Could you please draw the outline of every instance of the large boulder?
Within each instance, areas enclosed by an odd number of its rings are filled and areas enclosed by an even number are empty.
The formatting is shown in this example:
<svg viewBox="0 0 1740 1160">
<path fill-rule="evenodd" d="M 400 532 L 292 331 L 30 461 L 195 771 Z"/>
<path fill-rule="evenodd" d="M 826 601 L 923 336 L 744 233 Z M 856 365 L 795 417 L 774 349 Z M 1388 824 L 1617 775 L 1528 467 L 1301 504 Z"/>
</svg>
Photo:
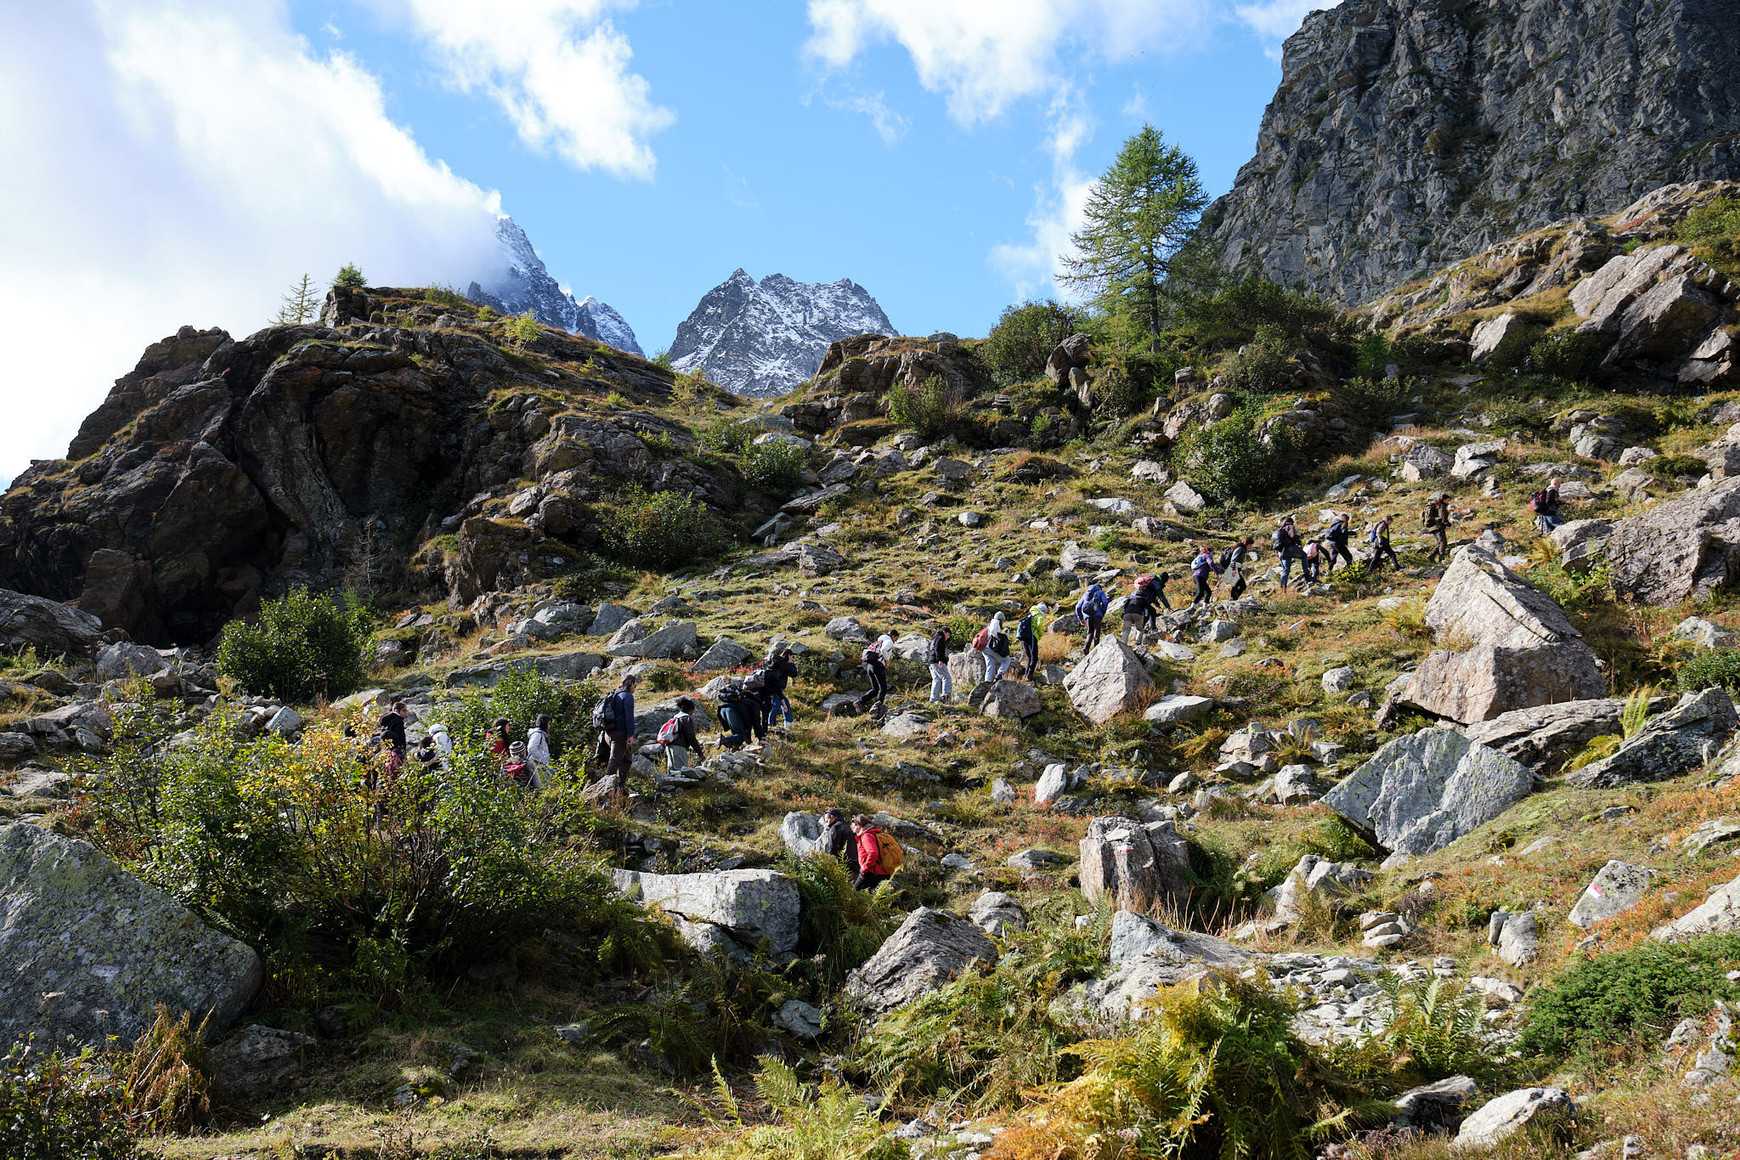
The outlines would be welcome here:
<svg viewBox="0 0 1740 1160">
<path fill-rule="evenodd" d="M 1661 503 L 1636 516 L 1614 522 L 1605 547 L 1613 591 L 1626 599 L 1653 605 L 1674 605 L 1699 593 L 1729 586 L 1740 571 L 1740 478 L 1736 476 Z"/>
<path fill-rule="evenodd" d="M 1112 1021 L 1142 1018 L 1144 1003 L 1155 996 L 1161 988 L 1215 971 L 1241 968 L 1257 958 L 1243 948 L 1213 936 L 1170 928 L 1146 916 L 1120 910 L 1113 915 L 1110 956 L 1114 971 L 1104 979 L 1087 983 L 1080 993 L 1089 1009 Z"/>
<path fill-rule="evenodd" d="M 1649 889 L 1653 871 L 1617 860 L 1609 860 L 1593 879 L 1573 907 L 1567 919 L 1574 925 L 1585 930 L 1628 910 L 1640 902 Z"/>
<path fill-rule="evenodd" d="M 1152 683 L 1141 658 L 1117 637 L 1106 637 L 1074 667 L 1065 679 L 1064 687 L 1077 711 L 1095 724 L 1102 724 L 1121 713 L 1138 708 L 1143 691 Z"/>
<path fill-rule="evenodd" d="M 1144 719 L 1148 724 L 1158 727 L 1167 727 L 1191 723 L 1205 716 L 1214 710 L 1216 703 L 1213 698 L 1180 694 L 1167 694 L 1144 710 Z"/>
<path fill-rule="evenodd" d="M 690 668 L 693 672 L 702 673 L 734 669 L 746 664 L 755 657 L 752 651 L 722 636 L 706 649 Z"/>
<path fill-rule="evenodd" d="M 1398 854 L 1421 855 L 1440 849 L 1499 815 L 1530 792 L 1534 775 L 1520 763 L 1451 729 L 1426 729 L 1390 742 L 1321 800 L 1386 849 Z"/>
<path fill-rule="evenodd" d="M 1462 731 L 1472 740 L 1496 750 L 1540 773 L 1552 772 L 1596 737 L 1620 732 L 1624 700 L 1616 698 L 1596 698 L 1514 710 L 1466 728 Z"/>
<path fill-rule="evenodd" d="M 1652 931 L 1652 938 L 1662 941 L 1677 942 L 1706 935 L 1740 933 L 1740 876 L 1709 894 L 1702 903 L 1681 917 Z"/>
<path fill-rule="evenodd" d="M 1562 1089 L 1536 1087 L 1514 1091 L 1489 1101 L 1465 1119 L 1452 1145 L 1456 1149 L 1489 1149 L 1516 1132 L 1530 1126 L 1538 1129 L 1566 1125 L 1575 1117 L 1576 1106 L 1569 1094 Z"/>
<path fill-rule="evenodd" d="M 1419 666 L 1404 697 L 1406 702 L 1435 715 L 1464 724 L 1478 723 L 1519 708 L 1604 696 L 1608 690 L 1595 655 L 1555 602 L 1525 583 L 1485 549 L 1472 545 L 1458 550 L 1425 610 L 1425 620 L 1439 641 L 1455 645 L 1457 650 L 1435 649 Z"/>
<path fill-rule="evenodd" d="M 927 907 L 921 907 L 911 913 L 898 930 L 886 940 L 876 954 L 849 975 L 845 992 L 860 1001 L 872 1014 L 881 1014 L 899 1007 L 952 980 L 975 961 L 994 966 L 999 956 L 995 944 L 973 922 Z"/>
<path fill-rule="evenodd" d="M 169 667 L 171 663 L 157 649 L 127 641 L 120 641 L 103 646 L 97 651 L 95 661 L 96 675 L 100 681 L 124 681 L 134 677 L 150 677 Z"/>
<path fill-rule="evenodd" d="M 1170 906 L 1181 905 L 1188 896 L 1191 884 L 1187 841 L 1166 821 L 1147 824 L 1127 817 L 1095 817 L 1080 844 L 1079 875 L 1082 893 L 1091 905 L 1106 900 L 1114 910 L 1153 913 Z"/>
<path fill-rule="evenodd" d="M 656 905 L 673 919 L 686 941 L 698 949 L 735 954 L 748 953 L 765 940 L 776 955 L 791 953 L 798 943 L 800 903 L 795 882 L 780 872 L 762 869 L 740 869 L 721 872 L 669 875 L 619 870 L 614 871 L 616 889 L 644 905 Z"/>
<path fill-rule="evenodd" d="M 1723 303 L 1688 277 L 1682 275 L 1663 279 L 1628 306 L 1618 317 L 1618 336 L 1604 360 L 1610 366 L 1629 359 L 1656 361 L 1672 360 L 1691 352 L 1723 313 Z"/>
<path fill-rule="evenodd" d="M 679 656 L 698 645 L 698 636 L 695 623 L 687 621 L 676 620 L 635 640 L 629 630 L 635 622 L 631 622 L 618 631 L 605 651 L 607 656 L 652 659 L 668 659 Z"/>
<path fill-rule="evenodd" d="M 35 1033 L 68 1037 L 97 1046 L 109 1035 L 130 1044 L 151 1020 L 157 1003 L 192 1012 L 197 1020 L 211 1014 L 214 1027 L 226 1027 L 249 1005 L 264 979 L 261 962 L 251 947 L 211 929 L 183 905 L 132 877 L 94 847 L 24 822 L 0 827 L 0 1039 Z"/>
<path fill-rule="evenodd" d="M 102 640 L 104 630 L 102 622 L 92 614 L 53 600 L 0 588 L 0 649 L 15 650 L 30 648 L 45 656 L 87 656 Z"/>
<path fill-rule="evenodd" d="M 802 812 L 787 812 L 782 821 L 780 831 L 783 844 L 789 853 L 800 859 L 824 851 L 824 833 L 820 816 Z"/>
<path fill-rule="evenodd" d="M 1639 782 L 1670 779 L 1694 770 L 1715 757 L 1735 731 L 1737 723 L 1735 707 L 1725 691 L 1716 686 L 1696 693 L 1684 693 L 1675 708 L 1649 719 L 1642 729 L 1611 755 L 1575 771 L 1569 779 L 1572 784 L 1584 788 L 1607 788 Z"/>
<path fill-rule="evenodd" d="M 976 898 L 969 912 L 969 916 L 974 925 L 988 935 L 996 936 L 1008 931 L 1017 932 L 1027 929 L 1027 914 L 1010 894 L 997 891 L 985 891 Z"/>
<path fill-rule="evenodd" d="M 986 716 L 1008 720 L 1021 720 L 1038 714 L 1043 708 L 1043 701 L 1039 692 L 1034 686 L 1014 680 L 1002 679 L 995 682 L 982 682 L 969 693 L 969 707 L 976 709 Z"/>
</svg>

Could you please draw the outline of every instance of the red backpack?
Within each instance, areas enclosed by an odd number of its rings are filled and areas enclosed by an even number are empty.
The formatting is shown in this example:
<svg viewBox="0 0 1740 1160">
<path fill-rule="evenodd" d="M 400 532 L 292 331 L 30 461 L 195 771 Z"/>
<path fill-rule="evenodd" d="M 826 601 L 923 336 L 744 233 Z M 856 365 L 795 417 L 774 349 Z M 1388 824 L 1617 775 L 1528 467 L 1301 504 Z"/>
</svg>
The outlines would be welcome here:
<svg viewBox="0 0 1740 1160">
<path fill-rule="evenodd" d="M 989 631 L 988 626 L 980 629 L 978 633 L 972 638 L 971 647 L 975 650 L 980 651 L 984 651 L 988 645 L 989 635 Z"/>
</svg>

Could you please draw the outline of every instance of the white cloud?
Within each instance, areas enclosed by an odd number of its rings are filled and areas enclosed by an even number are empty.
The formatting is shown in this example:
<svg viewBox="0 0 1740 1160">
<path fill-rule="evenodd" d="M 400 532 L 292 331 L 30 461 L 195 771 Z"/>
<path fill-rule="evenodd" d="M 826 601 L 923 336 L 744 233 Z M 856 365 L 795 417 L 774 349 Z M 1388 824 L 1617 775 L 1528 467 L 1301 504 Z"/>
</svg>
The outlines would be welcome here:
<svg viewBox="0 0 1740 1160">
<path fill-rule="evenodd" d="M 843 68 L 879 42 L 895 41 L 907 51 L 925 89 L 944 94 L 952 117 L 966 125 L 993 118 L 1017 100 L 1054 93 L 1076 64 L 1096 60 L 1122 60 L 1153 47 L 1171 47 L 1198 37 L 1212 22 L 1211 5 L 1199 0 L 808 0 L 811 54 L 831 68 Z"/>
<path fill-rule="evenodd" d="M 1064 298 L 1074 297 L 1074 291 L 1059 284 L 1056 277 L 1063 272 L 1065 259 L 1075 252 L 1071 237 L 1083 224 L 1084 209 L 1096 179 L 1078 169 L 1075 156 L 1092 139 L 1094 124 L 1080 93 L 1068 85 L 1055 96 L 1047 112 L 1047 131 L 1044 148 L 1052 164 L 1048 181 L 1035 187 L 1035 205 L 1025 221 L 1031 233 L 1025 241 L 994 245 L 988 257 L 989 265 L 1008 280 L 1016 296 L 1053 295 Z"/>
<path fill-rule="evenodd" d="M 909 119 L 889 107 L 881 90 L 870 94 L 855 93 L 845 96 L 824 98 L 831 108 L 865 115 L 870 118 L 876 131 L 886 145 L 895 145 L 904 137 L 910 126 Z"/>
<path fill-rule="evenodd" d="M 0 388 L 11 421 L 0 427 L 0 478 L 16 473 L 29 458 L 62 456 L 72 431 L 148 344 L 186 324 L 223 326 L 239 337 L 269 321 L 287 284 L 305 271 L 320 279 L 353 260 L 378 283 L 457 282 L 489 273 L 498 258 L 493 236 L 497 197 L 452 173 L 386 116 L 378 82 L 347 55 L 317 55 L 287 28 L 281 6 L 270 0 L 61 0 L 53 5 L 0 4 L 0 155 L 8 159 L 0 188 L 0 322 L 8 331 Z"/>
<path fill-rule="evenodd" d="M 610 8 L 632 8 L 635 0 L 505 0 L 495 4 L 473 0 L 385 0 L 407 13 L 415 30 L 430 44 L 449 81 L 464 91 L 487 93 L 507 113 L 521 139 L 536 150 L 552 150 L 578 169 L 600 169 L 619 176 L 651 179 L 657 162 L 645 138 L 673 123 L 672 112 L 653 103 L 647 80 L 629 70 L 633 53 L 627 37 L 607 18 Z"/>
<path fill-rule="evenodd" d="M 1306 15 L 1312 12 L 1337 6 L 1342 0 L 1255 0 L 1255 2 L 1236 4 L 1235 10 L 1239 20 L 1265 40 L 1278 42 L 1291 35 L 1299 29 Z"/>
</svg>

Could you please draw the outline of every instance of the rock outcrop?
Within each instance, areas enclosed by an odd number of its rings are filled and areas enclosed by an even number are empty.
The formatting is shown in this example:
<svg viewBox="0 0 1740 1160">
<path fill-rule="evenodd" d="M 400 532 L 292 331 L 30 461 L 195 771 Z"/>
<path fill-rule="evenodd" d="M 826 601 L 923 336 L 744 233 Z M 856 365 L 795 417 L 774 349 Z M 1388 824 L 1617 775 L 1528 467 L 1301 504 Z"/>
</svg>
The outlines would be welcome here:
<svg viewBox="0 0 1740 1160">
<path fill-rule="evenodd" d="M 1624 598 L 1649 605 L 1671 605 L 1740 581 L 1740 481 L 1739 477 L 1720 480 L 1713 485 L 1661 503 L 1641 514 L 1615 522 L 1604 546 L 1614 592 Z"/>
<path fill-rule="evenodd" d="M 1519 763 L 1450 729 L 1427 729 L 1389 743 L 1321 800 L 1388 850 L 1397 854 L 1422 855 L 1442 848 L 1500 814 L 1531 791 L 1533 774 Z"/>
<path fill-rule="evenodd" d="M 227 1027 L 252 1001 L 264 978 L 260 959 L 250 947 L 215 931 L 179 903 L 134 878 L 91 845 L 23 822 L 0 827 L 0 1037 L 8 1039 L 32 1033 L 66 1036 L 97 1046 L 109 1035 L 131 1044 L 149 1022 L 156 1003 L 193 1012 L 196 1021 L 210 1013 L 214 1028 Z"/>
<path fill-rule="evenodd" d="M 57 656 L 81 657 L 90 653 L 103 640 L 103 623 L 90 613 L 53 600 L 0 588 L 0 647 L 9 650 L 33 649 L 44 657 Z"/>
<path fill-rule="evenodd" d="M 1537 772 L 1545 774 L 1557 772 L 1558 767 L 1596 737 L 1620 732 L 1624 700 L 1617 698 L 1595 698 L 1513 710 L 1462 730 L 1473 741 L 1498 751 Z"/>
<path fill-rule="evenodd" d="M 1595 655 L 1555 602 L 1514 575 L 1492 553 L 1473 545 L 1459 549 L 1425 609 L 1425 619 L 1439 643 L 1455 646 L 1434 650 L 1421 662 L 1408 687 L 1404 701 L 1434 715 L 1464 724 L 1483 722 L 1512 710 L 1604 696 L 1608 687 Z"/>
<path fill-rule="evenodd" d="M 1139 707 L 1143 693 L 1152 684 L 1140 657 L 1130 647 L 1115 637 L 1106 637 L 1074 667 L 1064 681 L 1064 687 L 1077 711 L 1094 724 L 1103 724 L 1119 714 Z"/>
<path fill-rule="evenodd" d="M 1725 934 L 1740 933 L 1740 876 L 1711 892 L 1702 903 L 1677 919 L 1651 931 L 1652 938 L 1661 941 L 1676 942 L 1711 934 Z"/>
<path fill-rule="evenodd" d="M 1699 767 L 1716 756 L 1734 733 L 1737 726 L 1736 710 L 1726 691 L 1717 686 L 1700 692 L 1683 694 L 1675 708 L 1647 720 L 1642 729 L 1611 755 L 1578 770 L 1569 777 L 1571 784 L 1585 788 L 1607 788 L 1644 781 L 1673 779 Z"/>
<path fill-rule="evenodd" d="M 228 620 L 293 585 L 377 584 L 466 609 L 484 594 L 556 575 L 600 535 L 591 500 L 629 484 L 697 496 L 726 513 L 738 507 L 733 483 L 682 456 L 695 442 L 686 429 L 645 409 L 603 407 L 594 397 L 600 389 L 651 402 L 670 398 L 671 372 L 591 341 L 548 331 L 510 360 L 500 326 L 423 302 L 419 292 L 336 287 L 327 303 L 328 326 L 269 326 L 242 340 L 189 327 L 152 346 L 80 428 L 66 460 L 39 461 L 19 475 L 0 503 L 0 586 L 71 602 L 149 644 L 204 643 Z"/>
<path fill-rule="evenodd" d="M 893 1010 L 952 980 L 975 961 L 994 966 L 999 956 L 995 945 L 973 922 L 927 907 L 918 907 L 872 957 L 849 975 L 845 992 L 860 1001 L 873 1015 Z"/>
<path fill-rule="evenodd" d="M 1170 906 L 1181 905 L 1188 896 L 1190 883 L 1187 841 L 1166 821 L 1145 824 L 1128 817 L 1095 817 L 1080 844 L 1080 881 L 1083 894 L 1090 905 L 1104 901 L 1114 909 L 1150 914 Z"/>
<path fill-rule="evenodd" d="M 1204 214 L 1204 233 L 1224 267 L 1259 271 L 1284 286 L 1300 282 L 1349 304 L 1507 238 L 1564 218 L 1610 214 L 1666 182 L 1740 177 L 1740 30 L 1727 7 L 1702 0 L 1617 0 L 1603 5 L 1563 5 L 1554 0 L 1499 0 L 1483 5 L 1445 5 L 1426 0 L 1350 0 L 1309 16 L 1283 49 L 1282 81 L 1263 118 L 1255 157 L 1242 168 L 1232 190 Z"/>
<path fill-rule="evenodd" d="M 1145 916 L 1121 910 L 1113 914 L 1110 959 L 1115 970 L 1104 979 L 1087 983 L 1080 991 L 1087 1007 L 1104 1019 L 1141 1019 L 1145 1001 L 1154 997 L 1162 987 L 1224 969 L 1237 969 L 1251 963 L 1255 957 L 1240 946 L 1209 935 L 1173 929 Z"/>
<path fill-rule="evenodd" d="M 670 916 L 687 942 L 701 950 L 741 956 L 753 951 L 764 941 L 775 955 L 788 955 L 796 948 L 799 931 L 800 901 L 795 882 L 774 870 L 741 869 L 708 873 L 670 875 L 614 870 L 616 889 L 644 905 L 656 906 Z"/>
</svg>

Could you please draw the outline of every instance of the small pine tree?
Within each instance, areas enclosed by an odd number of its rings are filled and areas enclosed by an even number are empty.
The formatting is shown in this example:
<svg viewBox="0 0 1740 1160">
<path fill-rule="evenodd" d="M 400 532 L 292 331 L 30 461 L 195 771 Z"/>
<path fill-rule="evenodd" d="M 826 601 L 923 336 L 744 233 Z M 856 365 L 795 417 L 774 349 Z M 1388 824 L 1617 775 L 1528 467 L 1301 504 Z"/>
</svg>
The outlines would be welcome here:
<svg viewBox="0 0 1740 1160">
<path fill-rule="evenodd" d="M 339 269 L 333 280 L 333 284 L 348 287 L 362 287 L 366 285 L 366 279 L 361 269 L 353 263 L 347 263 Z"/>
<path fill-rule="evenodd" d="M 300 325 L 312 322 L 318 317 L 320 310 L 319 296 L 314 287 L 310 275 L 304 273 L 299 280 L 281 300 L 281 307 L 274 320 L 277 325 Z"/>
<path fill-rule="evenodd" d="M 512 341 L 516 352 L 523 351 L 527 344 L 536 341 L 542 332 L 542 327 L 533 312 L 529 310 L 512 319 L 508 326 L 508 336 Z"/>
</svg>

